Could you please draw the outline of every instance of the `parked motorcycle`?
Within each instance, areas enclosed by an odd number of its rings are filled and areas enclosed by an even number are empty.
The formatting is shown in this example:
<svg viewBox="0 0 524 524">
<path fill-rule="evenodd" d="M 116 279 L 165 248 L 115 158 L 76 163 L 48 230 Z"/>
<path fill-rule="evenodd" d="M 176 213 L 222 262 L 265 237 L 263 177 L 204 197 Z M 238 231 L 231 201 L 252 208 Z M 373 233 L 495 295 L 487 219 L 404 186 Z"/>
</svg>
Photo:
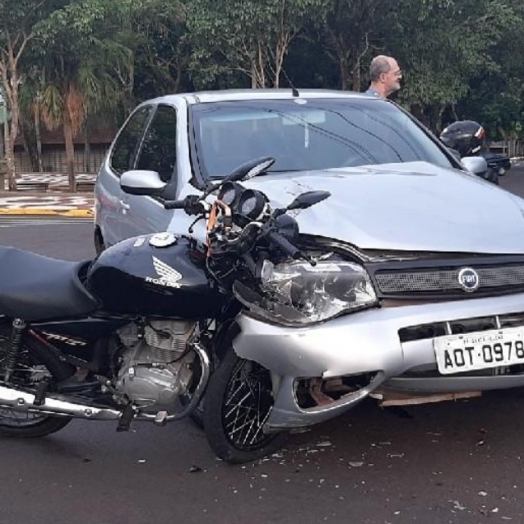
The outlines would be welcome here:
<svg viewBox="0 0 524 524">
<path fill-rule="evenodd" d="M 267 158 L 243 164 L 221 183 L 211 185 L 202 196 L 189 195 L 182 200 L 163 202 L 166 209 L 182 209 L 197 220 L 206 219 L 207 241 L 202 244 L 195 236 L 164 233 L 140 236 L 116 244 L 91 261 L 73 262 L 57 260 L 10 247 L 0 247 L 0 434 L 15 437 L 42 437 L 62 429 L 73 417 L 88 420 L 115 420 L 119 431 L 126 431 L 134 420 L 151 421 L 160 426 L 185 417 L 203 408 L 203 421 L 209 444 L 219 457 L 230 462 L 247 462 L 272 452 L 281 445 L 284 434 L 266 424 L 273 408 L 278 378 L 260 363 L 237 356 L 231 342 L 239 332 L 238 319 L 248 310 L 253 317 L 270 324 L 261 306 L 272 296 L 283 292 L 271 284 L 290 275 L 278 275 L 279 262 L 295 260 L 295 270 L 304 273 L 303 288 L 307 287 L 321 257 L 305 253 L 297 247 L 298 225 L 290 213 L 313 206 L 330 196 L 326 191 L 310 191 L 298 196 L 287 208 L 273 209 L 264 193 L 243 187 L 241 182 L 263 173 L 275 160 Z M 130 172 L 122 176 L 122 185 L 128 193 L 158 195 L 164 186 L 155 172 L 148 188 Z M 292 322 L 308 312 L 279 299 L 263 309 Z M 291 280 L 287 292 L 294 297 L 296 283 Z M 211 194 L 217 197 L 211 205 L 206 200 Z"/>
<path fill-rule="evenodd" d="M 499 185 L 499 174 L 503 175 L 505 171 L 499 171 L 499 169 L 494 167 L 494 163 L 490 163 L 486 157 L 484 151 L 486 133 L 484 127 L 475 121 L 466 120 L 462 121 L 456 121 L 445 128 L 440 135 L 441 141 L 456 155 L 458 159 L 471 156 L 481 156 L 487 159 L 487 169 L 478 175 L 494 184 Z"/>
</svg>

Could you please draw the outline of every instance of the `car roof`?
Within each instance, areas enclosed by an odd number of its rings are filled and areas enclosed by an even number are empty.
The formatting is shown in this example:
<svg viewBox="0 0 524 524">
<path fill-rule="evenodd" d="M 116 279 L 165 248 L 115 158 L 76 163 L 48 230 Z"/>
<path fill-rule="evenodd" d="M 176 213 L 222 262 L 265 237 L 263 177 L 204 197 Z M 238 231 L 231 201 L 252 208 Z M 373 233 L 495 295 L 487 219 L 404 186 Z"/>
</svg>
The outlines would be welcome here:
<svg viewBox="0 0 524 524">
<path fill-rule="evenodd" d="M 357 98 L 370 99 L 379 99 L 378 97 L 355 92 L 319 89 L 302 89 L 298 90 L 299 97 L 295 96 L 292 89 L 239 89 L 208 91 L 202 91 L 190 93 L 183 93 L 163 96 L 149 101 L 159 103 L 173 103 L 178 99 L 183 98 L 188 105 L 203 103 L 253 100 L 290 100 L 302 98 L 340 98 L 353 99 Z"/>
</svg>

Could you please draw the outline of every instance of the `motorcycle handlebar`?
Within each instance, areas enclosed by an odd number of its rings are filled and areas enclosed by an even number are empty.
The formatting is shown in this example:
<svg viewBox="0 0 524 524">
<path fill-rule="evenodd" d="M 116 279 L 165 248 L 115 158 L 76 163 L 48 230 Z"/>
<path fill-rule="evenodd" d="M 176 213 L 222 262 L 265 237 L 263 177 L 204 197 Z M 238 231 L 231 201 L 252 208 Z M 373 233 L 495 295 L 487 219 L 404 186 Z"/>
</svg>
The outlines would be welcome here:
<svg viewBox="0 0 524 524">
<path fill-rule="evenodd" d="M 163 204 L 164 208 L 168 210 L 175 209 L 183 209 L 187 215 L 197 215 L 205 212 L 206 208 L 200 197 L 196 195 L 187 195 L 184 199 L 180 200 L 175 200 L 165 201 Z"/>
<path fill-rule="evenodd" d="M 184 209 L 186 205 L 186 204 L 185 200 L 171 200 L 173 201 L 168 201 L 164 202 L 164 208 L 168 210 L 175 209 Z"/>
<path fill-rule="evenodd" d="M 268 233 L 267 238 L 275 245 L 279 247 L 282 251 L 293 259 L 299 259 L 302 255 L 299 249 L 292 244 L 283 236 L 276 232 L 272 231 L 273 232 Z"/>
<path fill-rule="evenodd" d="M 177 209 L 183 209 L 189 215 L 193 215 L 201 213 L 205 210 L 199 197 L 195 195 L 189 195 L 182 200 L 174 200 L 166 201 L 162 204 L 166 210 Z M 303 255 L 301 251 L 277 231 L 270 231 L 264 235 L 274 246 L 279 248 L 285 254 L 294 259 L 304 258 L 310 260 Z M 253 222 L 247 225 L 241 235 L 237 239 L 226 242 L 231 246 L 239 246 L 248 238 L 252 228 L 261 228 L 263 224 L 259 222 Z"/>
</svg>

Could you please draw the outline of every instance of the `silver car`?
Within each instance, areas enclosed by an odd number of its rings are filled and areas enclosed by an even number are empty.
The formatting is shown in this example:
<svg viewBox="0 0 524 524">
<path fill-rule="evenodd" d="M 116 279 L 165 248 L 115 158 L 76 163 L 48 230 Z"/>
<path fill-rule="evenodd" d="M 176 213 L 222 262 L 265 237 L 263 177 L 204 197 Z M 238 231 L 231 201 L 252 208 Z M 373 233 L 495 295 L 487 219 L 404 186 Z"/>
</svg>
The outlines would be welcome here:
<svg viewBox="0 0 524 524">
<path fill-rule="evenodd" d="M 268 173 L 245 183 L 266 193 L 276 207 L 288 204 L 295 195 L 314 189 L 331 191 L 332 196 L 322 205 L 301 211 L 297 218 L 302 236 L 312 245 L 335 250 L 368 277 L 369 297 L 346 313 L 322 323 L 322 311 L 312 311 L 312 325 L 288 327 L 243 314 L 237 320 L 241 330 L 232 343 L 237 356 L 257 362 L 272 371 L 274 404 L 264 430 L 274 431 L 310 425 L 335 416 L 371 394 L 386 406 L 477 396 L 484 390 L 524 386 L 524 201 L 474 175 L 487 169 L 482 157 L 457 159 L 422 125 L 392 102 L 360 94 L 328 91 L 248 90 L 183 94 L 163 97 L 141 104 L 126 121 L 109 152 L 97 179 L 95 241 L 98 251 L 128 237 L 163 231 L 186 233 L 191 220 L 180 210 L 166 211 L 158 198 L 125 194 L 120 187 L 120 176 L 131 170 L 135 181 L 143 173 L 145 183 L 153 171 L 166 183 L 163 199 L 179 199 L 204 189 L 206 181 L 223 178 L 238 165 L 253 158 L 271 156 L 277 160 Z M 194 234 L 204 238 L 204 228 L 196 226 Z"/>
</svg>

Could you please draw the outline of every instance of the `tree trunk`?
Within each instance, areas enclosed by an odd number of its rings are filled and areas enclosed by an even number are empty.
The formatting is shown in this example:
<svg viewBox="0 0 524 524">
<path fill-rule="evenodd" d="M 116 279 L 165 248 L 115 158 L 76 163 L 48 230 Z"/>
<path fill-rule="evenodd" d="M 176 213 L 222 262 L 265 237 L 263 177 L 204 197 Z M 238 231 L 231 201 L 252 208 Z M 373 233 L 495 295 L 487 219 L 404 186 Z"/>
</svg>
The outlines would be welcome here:
<svg viewBox="0 0 524 524">
<path fill-rule="evenodd" d="M 345 57 L 339 54 L 339 67 L 341 82 L 341 89 L 344 90 L 348 90 L 349 88 L 348 71 L 348 66 L 347 61 Z"/>
<path fill-rule="evenodd" d="M 12 54 L 9 58 L 9 67 L 4 61 L 0 65 L 3 93 L 6 104 L 6 123 L 7 131 L 5 135 L 5 148 L 9 191 L 16 191 L 16 168 L 14 152 L 15 144 L 19 129 L 19 105 L 18 101 L 19 79 L 16 69 L 16 62 Z M 11 114 L 9 118 L 9 110 Z"/>
<path fill-rule="evenodd" d="M 5 141 L 6 160 L 8 179 L 8 187 L 10 191 L 17 191 L 16 178 L 16 173 L 14 157 L 14 146 L 11 138 L 9 130 L 6 134 Z"/>
<path fill-rule="evenodd" d="M 33 107 L 34 117 L 35 134 L 36 138 L 38 169 L 41 174 L 43 171 L 42 146 L 41 136 L 40 121 L 40 110 L 39 105 L 35 103 Z"/>
<path fill-rule="evenodd" d="M 352 69 L 352 87 L 353 91 L 359 92 L 361 89 L 361 67 L 360 60 L 357 60 Z"/>
<path fill-rule="evenodd" d="M 21 125 L 21 131 L 20 136 L 23 142 L 24 151 L 28 155 L 30 162 L 31 172 L 38 172 L 38 156 L 36 148 L 36 144 L 34 139 L 33 130 L 30 124 L 26 121 L 22 120 Z"/>
<path fill-rule="evenodd" d="M 66 154 L 67 168 L 67 172 L 69 184 L 69 190 L 72 192 L 76 192 L 75 168 L 73 131 L 71 118 L 67 104 L 64 108 L 63 124 Z"/>
<path fill-rule="evenodd" d="M 11 102 L 11 118 L 6 123 L 8 131 L 6 134 L 6 142 L 5 146 L 6 154 L 6 159 L 8 174 L 8 183 L 10 191 L 16 191 L 16 174 L 15 151 L 14 153 L 16 139 L 18 135 L 19 124 L 19 115 L 18 98 L 16 92 L 16 97 L 12 95 Z"/>
<path fill-rule="evenodd" d="M 91 151 L 89 137 L 89 126 L 86 121 L 84 128 L 84 168 L 87 173 L 91 173 Z"/>
<path fill-rule="evenodd" d="M 2 128 L 0 134 L 0 157 L 5 157 L 5 138 L 6 128 L 5 124 L 0 125 Z"/>
</svg>

